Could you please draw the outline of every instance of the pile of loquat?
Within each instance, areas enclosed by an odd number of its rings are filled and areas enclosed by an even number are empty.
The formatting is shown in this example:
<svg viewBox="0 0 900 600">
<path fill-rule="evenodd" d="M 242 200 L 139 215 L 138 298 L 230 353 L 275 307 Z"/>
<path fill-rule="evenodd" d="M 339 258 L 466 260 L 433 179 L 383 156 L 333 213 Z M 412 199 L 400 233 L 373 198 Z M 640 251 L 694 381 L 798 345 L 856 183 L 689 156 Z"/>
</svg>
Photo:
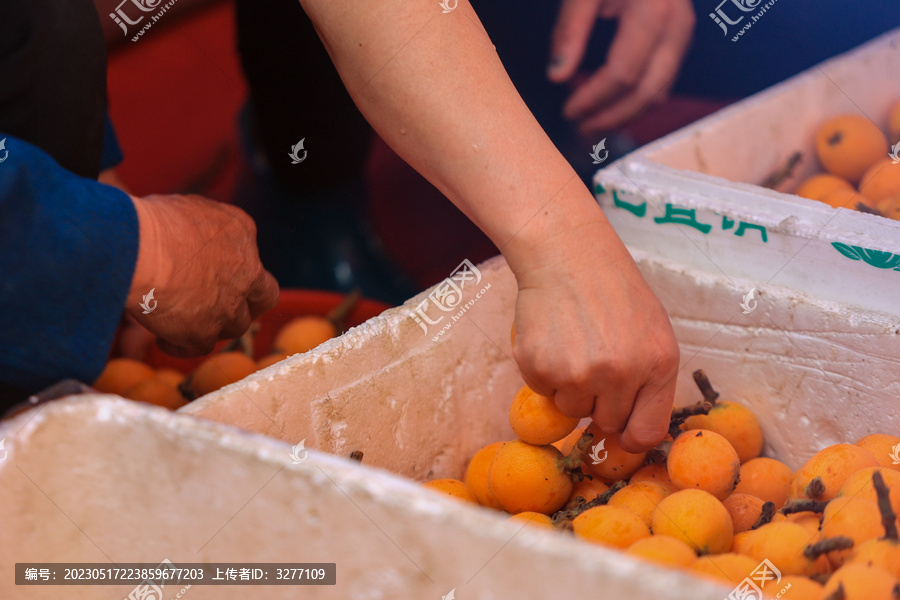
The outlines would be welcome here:
<svg viewBox="0 0 900 600">
<path fill-rule="evenodd" d="M 99 391 L 176 410 L 189 401 L 241 380 L 253 373 L 283 360 L 292 355 L 307 352 L 337 335 L 339 331 L 334 318 L 317 316 L 300 316 L 291 320 L 279 329 L 270 352 L 258 360 L 253 359 L 253 328 L 241 339 L 235 340 L 207 358 L 191 373 L 183 373 L 171 368 L 156 369 L 136 359 L 120 357 L 109 360 L 101 374 L 91 386 Z"/>
<path fill-rule="evenodd" d="M 779 460 L 762 456 L 763 431 L 755 415 L 740 402 L 720 400 L 702 370 L 693 375 L 705 399 L 695 406 L 674 409 L 668 438 L 650 452 L 634 454 L 623 451 L 613 433 L 605 436 L 594 423 L 579 429 L 580 420 L 563 415 L 551 397 L 539 395 L 526 385 L 514 396 L 508 419 L 517 439 L 491 443 L 473 454 L 462 480 L 438 479 L 423 484 L 434 491 L 512 515 L 508 518 L 525 526 L 551 530 L 611 548 L 667 568 L 684 570 L 729 585 L 738 585 L 755 573 L 764 559 L 779 569 L 782 578 L 763 581 L 763 594 L 793 600 L 900 600 L 900 544 L 897 514 L 900 509 L 900 460 L 892 460 L 900 448 L 900 436 L 869 434 L 853 444 L 833 444 L 816 453 L 796 472 Z"/>
<path fill-rule="evenodd" d="M 801 182 L 794 193 L 799 196 L 825 203 L 835 208 L 849 208 L 878 215 L 900 221 L 900 162 L 888 154 L 900 141 L 900 101 L 889 112 L 887 135 L 869 119 L 860 115 L 847 114 L 832 117 L 817 130 L 815 144 L 817 157 L 825 172 L 813 175 Z"/>
</svg>

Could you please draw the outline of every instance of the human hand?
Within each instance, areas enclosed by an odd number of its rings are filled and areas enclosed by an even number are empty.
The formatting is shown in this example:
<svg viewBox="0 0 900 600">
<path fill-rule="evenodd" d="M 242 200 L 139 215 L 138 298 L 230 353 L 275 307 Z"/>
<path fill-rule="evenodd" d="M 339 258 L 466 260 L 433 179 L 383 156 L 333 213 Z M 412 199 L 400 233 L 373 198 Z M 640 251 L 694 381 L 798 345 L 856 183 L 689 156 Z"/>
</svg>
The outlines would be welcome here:
<svg viewBox="0 0 900 600">
<path fill-rule="evenodd" d="M 541 236 L 543 240 L 530 246 L 527 257 L 515 256 L 518 265 L 512 265 L 519 285 L 515 321 L 516 325 L 515 358 L 529 387 L 544 395 L 553 395 L 560 410 L 572 418 L 590 416 L 604 432 L 618 432 L 622 448 L 632 453 L 647 450 L 661 441 L 668 430 L 680 354 L 667 313 L 644 280 L 626 249 L 595 205 L 596 215 L 580 219 L 582 225 L 559 229 L 560 234 Z"/>
<path fill-rule="evenodd" d="M 238 208 L 197 196 L 155 195 L 142 198 L 132 197 L 140 223 L 140 244 L 137 264 L 126 306 L 127 313 L 157 336 L 157 343 L 163 351 L 176 356 L 194 356 L 209 353 L 219 339 L 238 337 L 247 330 L 253 319 L 275 305 L 280 293 L 276 281 L 261 265 L 256 244 L 256 228 L 251 218 Z M 145 305 L 153 310 L 146 315 L 140 304 L 152 288 L 154 299 Z"/>
<path fill-rule="evenodd" d="M 596 18 L 618 19 L 618 28 L 609 50 L 605 64 L 575 89 L 564 105 L 563 113 L 566 118 L 578 121 L 581 134 L 588 135 L 615 128 L 627 122 L 649 107 L 665 100 L 671 88 L 691 40 L 696 19 L 691 0 L 562 0 L 559 16 L 552 35 L 550 67 L 547 74 L 551 81 L 561 83 L 571 79 L 581 63 Z"/>
</svg>

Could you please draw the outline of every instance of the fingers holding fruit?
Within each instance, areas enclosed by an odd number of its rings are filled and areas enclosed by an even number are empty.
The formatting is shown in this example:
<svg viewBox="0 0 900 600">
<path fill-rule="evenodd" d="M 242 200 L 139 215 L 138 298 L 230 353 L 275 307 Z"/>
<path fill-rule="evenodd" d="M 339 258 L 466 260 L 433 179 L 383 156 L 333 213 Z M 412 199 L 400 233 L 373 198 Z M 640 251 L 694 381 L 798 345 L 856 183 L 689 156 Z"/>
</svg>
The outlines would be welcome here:
<svg viewBox="0 0 900 600">
<path fill-rule="evenodd" d="M 169 195 L 133 199 L 140 223 L 140 249 L 127 306 L 128 312 L 140 323 L 156 334 L 161 348 L 177 357 L 208 353 L 218 339 L 238 336 L 246 330 L 253 318 L 275 305 L 278 298 L 278 286 L 274 279 L 261 265 L 256 246 L 255 224 L 244 212 L 234 207 L 193 196 Z"/>
<path fill-rule="evenodd" d="M 678 349 L 667 314 L 630 261 L 623 260 L 607 279 L 593 271 L 572 276 L 562 275 L 555 282 L 529 281 L 522 276 L 517 304 L 515 358 L 529 387 L 542 395 L 552 396 L 561 413 L 572 418 L 591 416 L 605 434 L 621 432 L 621 441 L 628 450 L 638 452 L 654 446 L 665 434 L 673 400 L 678 361 Z"/>
</svg>

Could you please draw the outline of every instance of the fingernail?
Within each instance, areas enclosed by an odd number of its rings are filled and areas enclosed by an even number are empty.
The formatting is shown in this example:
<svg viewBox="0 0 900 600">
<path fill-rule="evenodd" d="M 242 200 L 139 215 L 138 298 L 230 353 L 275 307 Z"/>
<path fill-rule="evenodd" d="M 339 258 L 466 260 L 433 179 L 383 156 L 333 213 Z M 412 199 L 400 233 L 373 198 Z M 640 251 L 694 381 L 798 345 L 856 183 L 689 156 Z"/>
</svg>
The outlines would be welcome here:
<svg viewBox="0 0 900 600">
<path fill-rule="evenodd" d="M 547 69 L 548 73 L 559 70 L 563 66 L 564 60 L 564 55 L 554 54 L 550 59 L 547 65 Z"/>
</svg>

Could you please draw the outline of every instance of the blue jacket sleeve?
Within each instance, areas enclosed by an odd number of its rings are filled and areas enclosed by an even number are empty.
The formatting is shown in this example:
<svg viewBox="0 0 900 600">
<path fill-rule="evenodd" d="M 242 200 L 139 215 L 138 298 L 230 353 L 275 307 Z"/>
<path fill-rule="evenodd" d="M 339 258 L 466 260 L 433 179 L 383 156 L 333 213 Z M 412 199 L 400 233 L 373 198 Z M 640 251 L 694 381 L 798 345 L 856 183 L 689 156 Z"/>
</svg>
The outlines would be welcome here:
<svg viewBox="0 0 900 600">
<path fill-rule="evenodd" d="M 101 157 L 100 172 L 116 166 L 121 163 L 124 157 L 113 125 L 107 111 L 105 117 L 103 144 L 103 148 Z"/>
<path fill-rule="evenodd" d="M 70 173 L 36 147 L 0 132 L 0 140 L 5 139 L 5 149 L 0 149 L 0 322 L 0 382 L 30 394 L 66 377 L 92 383 L 104 366 L 128 294 L 138 253 L 139 231 L 137 216 L 130 198 L 119 190 Z"/>
</svg>

